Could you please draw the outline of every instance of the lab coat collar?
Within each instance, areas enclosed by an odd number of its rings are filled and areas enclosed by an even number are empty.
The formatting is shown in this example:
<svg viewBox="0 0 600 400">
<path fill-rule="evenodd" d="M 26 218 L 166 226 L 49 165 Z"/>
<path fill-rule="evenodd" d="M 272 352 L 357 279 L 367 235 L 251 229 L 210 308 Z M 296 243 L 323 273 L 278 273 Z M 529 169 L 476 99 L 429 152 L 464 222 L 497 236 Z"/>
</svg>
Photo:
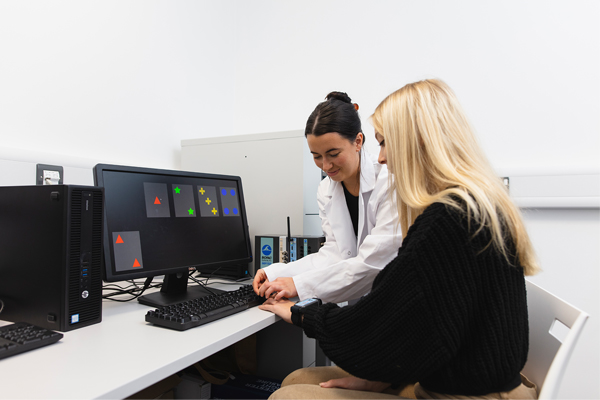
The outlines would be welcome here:
<svg viewBox="0 0 600 400">
<path fill-rule="evenodd" d="M 360 162 L 361 163 L 360 168 L 361 168 L 360 175 L 360 194 L 362 194 L 370 192 L 374 189 L 376 181 L 375 168 L 376 160 L 363 148 L 360 152 L 361 159 Z M 327 196 L 331 198 L 338 186 L 341 186 L 341 183 L 332 180 L 328 191 Z"/>
<path fill-rule="evenodd" d="M 375 164 L 378 162 L 372 158 L 372 156 L 365 150 L 363 149 L 360 151 L 361 155 L 361 169 L 360 192 L 365 193 L 370 192 L 374 189 L 376 181 L 375 171 Z"/>
</svg>

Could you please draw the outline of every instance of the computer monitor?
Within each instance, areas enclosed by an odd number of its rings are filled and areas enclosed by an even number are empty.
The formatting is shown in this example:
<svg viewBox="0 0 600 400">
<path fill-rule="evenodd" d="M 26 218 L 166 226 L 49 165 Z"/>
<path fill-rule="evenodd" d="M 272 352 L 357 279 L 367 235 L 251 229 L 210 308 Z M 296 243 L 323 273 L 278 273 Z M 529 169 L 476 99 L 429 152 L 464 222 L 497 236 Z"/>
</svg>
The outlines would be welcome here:
<svg viewBox="0 0 600 400">
<path fill-rule="evenodd" d="M 103 279 L 110 282 L 165 275 L 161 291 L 138 297 L 140 303 L 156 307 L 206 295 L 208 291 L 199 285 L 188 286 L 188 272 L 193 268 L 205 275 L 235 278 L 247 277 L 252 255 L 241 180 L 239 176 L 232 176 L 116 165 L 99 164 L 94 167 L 94 184 L 104 188 L 103 245 L 104 264 Z"/>
</svg>

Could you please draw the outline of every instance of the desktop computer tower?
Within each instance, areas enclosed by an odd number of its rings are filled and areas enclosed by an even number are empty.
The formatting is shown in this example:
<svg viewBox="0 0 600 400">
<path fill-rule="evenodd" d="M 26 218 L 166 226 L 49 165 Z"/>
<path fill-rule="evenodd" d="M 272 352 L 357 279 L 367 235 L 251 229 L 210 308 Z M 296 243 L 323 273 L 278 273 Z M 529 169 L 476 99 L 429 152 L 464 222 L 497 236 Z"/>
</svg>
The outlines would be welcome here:
<svg viewBox="0 0 600 400">
<path fill-rule="evenodd" d="M 102 233 L 103 189 L 98 187 L 66 185 L 0 187 L 0 299 L 3 303 L 0 320 L 27 322 L 53 330 L 68 331 L 101 322 L 102 314 Z"/>
</svg>

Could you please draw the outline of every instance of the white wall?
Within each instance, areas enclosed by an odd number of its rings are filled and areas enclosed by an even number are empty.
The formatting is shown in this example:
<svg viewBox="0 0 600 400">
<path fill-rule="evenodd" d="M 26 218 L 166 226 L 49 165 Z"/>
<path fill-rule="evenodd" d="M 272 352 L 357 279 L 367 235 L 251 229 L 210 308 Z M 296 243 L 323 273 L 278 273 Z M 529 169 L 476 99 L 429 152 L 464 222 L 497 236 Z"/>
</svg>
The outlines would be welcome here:
<svg viewBox="0 0 600 400">
<path fill-rule="evenodd" d="M 0 130 L 3 146 L 20 149 L 32 149 L 130 165 L 172 168 L 179 166 L 180 139 L 209 133 L 213 135 L 232 130 L 230 102 L 234 93 L 234 39 L 232 27 L 232 3 L 216 1 L 155 1 L 151 0 L 55 1 L 7 0 L 0 2 Z"/>
<path fill-rule="evenodd" d="M 597 1 L 385 1 L 313 1 L 298 2 L 254 1 L 237 3 L 236 99 L 235 134 L 295 129 L 304 126 L 305 120 L 316 104 L 331 90 L 345 90 L 361 106 L 360 111 L 365 122 L 383 97 L 407 83 L 421 78 L 436 77 L 444 79 L 456 92 L 481 136 L 481 142 L 496 167 L 548 169 L 597 167 L 600 148 L 600 121 L 597 117 L 600 93 L 600 50 L 599 5 Z M 368 143 L 372 133 L 370 125 L 364 122 Z"/>
<path fill-rule="evenodd" d="M 530 278 L 533 282 L 585 311 L 590 315 L 567 368 L 558 398 L 573 399 L 596 399 L 600 398 L 598 385 L 600 344 L 599 338 L 600 332 L 600 297 L 598 292 L 600 279 L 600 247 L 600 209 L 526 209 L 524 213 L 525 222 L 544 272 Z"/>
<path fill-rule="evenodd" d="M 412 80 L 439 76 L 454 88 L 481 135 L 481 141 L 496 168 L 579 169 L 598 168 L 597 156 L 600 152 L 600 120 L 596 118 L 600 96 L 599 3 L 595 0 L 462 1 L 314 0 L 290 1 L 264 0 L 144 1 L 8 0 L 0 2 L 0 132 L 3 146 L 39 150 L 122 163 L 172 168 L 179 167 L 179 140 L 217 136 L 302 129 L 308 114 L 331 89 L 347 91 L 360 105 L 368 140 L 372 133 L 366 119 L 384 96 Z M 373 150 L 374 139 L 366 142 Z"/>
<path fill-rule="evenodd" d="M 185 139 L 302 129 L 310 111 L 330 90 L 345 90 L 360 105 L 369 149 L 377 150 L 367 118 L 384 96 L 408 82 L 427 77 L 441 77 L 453 87 L 479 133 L 483 147 L 500 174 L 523 173 L 599 172 L 600 146 L 600 2 L 593 0 L 464 1 L 420 0 L 314 0 L 96 1 L 29 1 L 7 0 L 0 2 L 0 135 L 3 147 L 50 152 L 106 162 L 166 168 L 179 168 L 180 140 Z M 525 216 L 545 271 L 537 280 L 592 315 L 561 391 L 562 398 L 599 398 L 598 310 L 599 220 L 597 211 L 543 211 Z"/>
</svg>

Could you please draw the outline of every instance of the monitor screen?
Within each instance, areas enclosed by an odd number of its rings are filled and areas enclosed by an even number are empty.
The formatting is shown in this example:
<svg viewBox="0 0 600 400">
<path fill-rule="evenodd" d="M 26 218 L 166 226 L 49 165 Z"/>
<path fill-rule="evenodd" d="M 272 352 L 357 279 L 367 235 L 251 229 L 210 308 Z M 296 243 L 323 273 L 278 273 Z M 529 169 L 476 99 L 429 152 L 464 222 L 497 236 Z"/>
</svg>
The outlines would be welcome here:
<svg viewBox="0 0 600 400">
<path fill-rule="evenodd" d="M 97 164 L 94 169 L 95 184 L 104 188 L 104 280 L 110 282 L 162 275 L 183 280 L 171 295 L 187 291 L 187 273 L 192 267 L 202 273 L 239 278 L 248 275 L 247 269 L 252 256 L 241 181 L 241 177 L 103 164 Z M 163 294 L 169 290 L 163 284 Z"/>
</svg>

